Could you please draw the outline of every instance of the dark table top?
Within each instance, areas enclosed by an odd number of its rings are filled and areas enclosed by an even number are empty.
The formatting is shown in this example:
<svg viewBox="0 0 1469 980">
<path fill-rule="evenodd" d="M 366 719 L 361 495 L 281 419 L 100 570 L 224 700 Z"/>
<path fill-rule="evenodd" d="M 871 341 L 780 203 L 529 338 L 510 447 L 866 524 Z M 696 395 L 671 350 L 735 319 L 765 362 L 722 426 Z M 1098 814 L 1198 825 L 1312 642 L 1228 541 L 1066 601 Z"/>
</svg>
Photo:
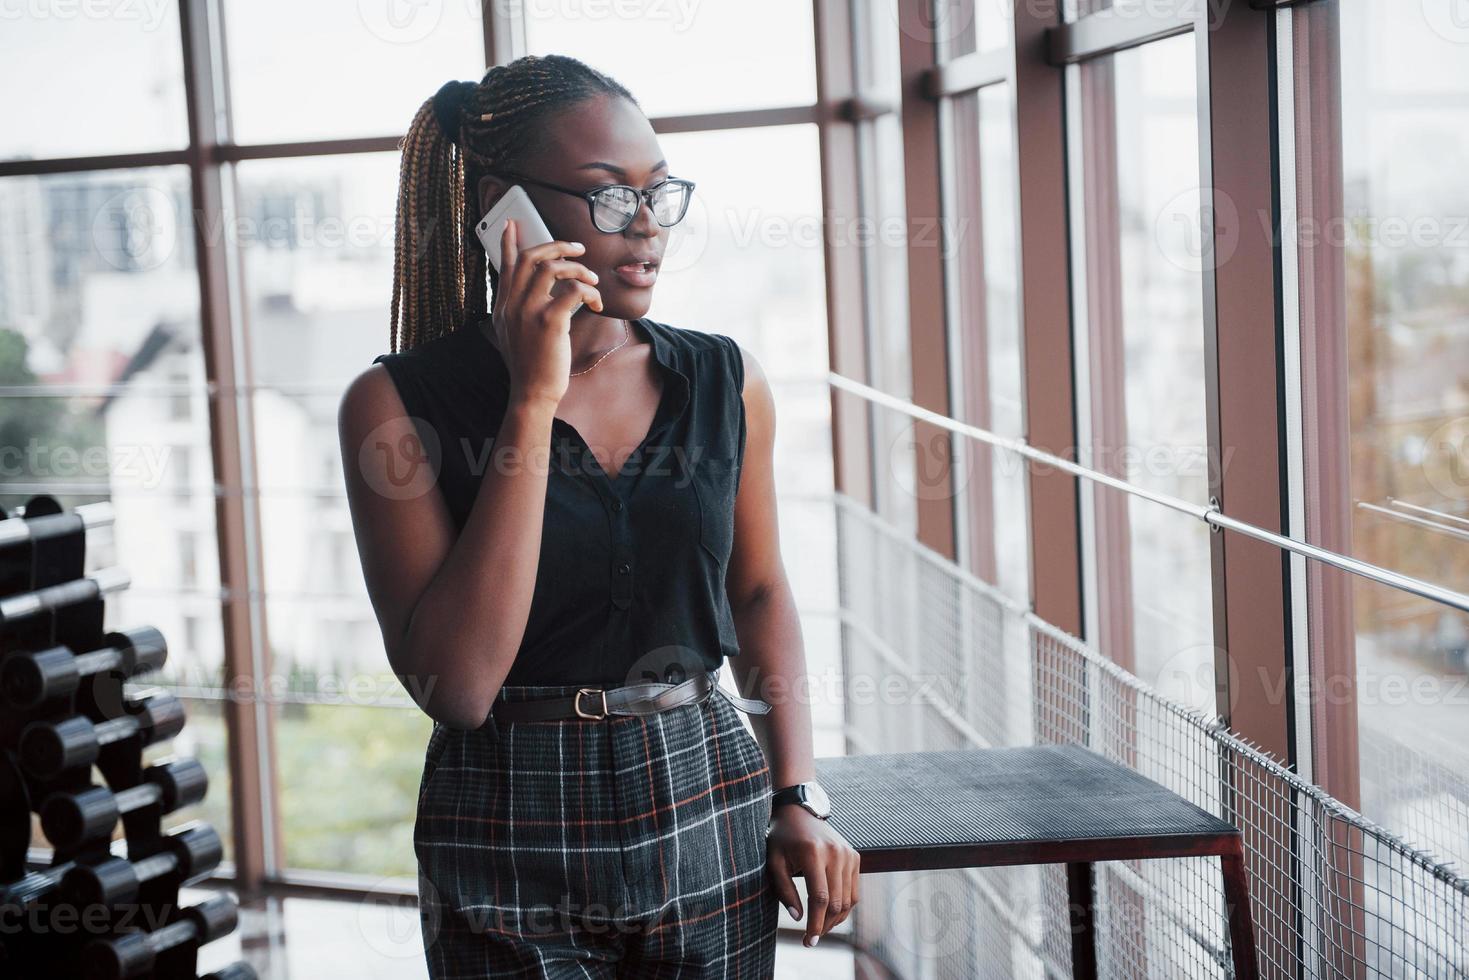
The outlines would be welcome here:
<svg viewBox="0 0 1469 980">
<path fill-rule="evenodd" d="M 817 758 L 816 775 L 832 800 L 831 824 L 861 853 L 863 872 L 1208 855 L 1239 850 L 1239 830 L 1158 783 L 1079 745 L 1045 746 L 903 753 Z"/>
</svg>

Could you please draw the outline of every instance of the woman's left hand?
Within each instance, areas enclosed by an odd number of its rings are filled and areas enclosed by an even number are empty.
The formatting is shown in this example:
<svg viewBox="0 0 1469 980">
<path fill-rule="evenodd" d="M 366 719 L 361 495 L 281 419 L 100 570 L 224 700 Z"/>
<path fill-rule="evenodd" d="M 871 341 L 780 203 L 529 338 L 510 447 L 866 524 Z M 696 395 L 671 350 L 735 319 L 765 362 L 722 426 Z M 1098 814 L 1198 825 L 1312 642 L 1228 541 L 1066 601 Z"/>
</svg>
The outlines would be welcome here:
<svg viewBox="0 0 1469 980">
<path fill-rule="evenodd" d="M 776 893 L 795 919 L 801 919 L 801 900 L 793 879 L 793 875 L 804 875 L 811 906 L 803 944 L 814 947 L 821 936 L 845 919 L 859 899 L 860 856 L 834 828 L 799 805 L 785 804 L 774 809 L 771 828 L 767 839 L 768 869 L 773 874 Z"/>
</svg>

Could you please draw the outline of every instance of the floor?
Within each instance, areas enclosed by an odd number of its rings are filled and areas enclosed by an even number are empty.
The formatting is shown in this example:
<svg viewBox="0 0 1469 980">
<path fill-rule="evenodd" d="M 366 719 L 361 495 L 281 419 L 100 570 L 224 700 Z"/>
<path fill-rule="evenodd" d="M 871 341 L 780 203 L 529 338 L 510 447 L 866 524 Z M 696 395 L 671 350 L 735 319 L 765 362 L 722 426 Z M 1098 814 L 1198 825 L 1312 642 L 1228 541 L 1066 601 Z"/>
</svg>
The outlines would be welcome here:
<svg viewBox="0 0 1469 980">
<path fill-rule="evenodd" d="M 242 907 L 238 930 L 207 945 L 200 955 L 199 974 L 245 958 L 255 967 L 262 980 L 328 980 L 339 976 L 360 980 L 420 980 L 426 976 L 417 913 L 412 907 L 325 899 L 289 898 L 268 900 L 259 907 Z M 776 980 L 853 980 L 854 958 L 843 942 L 808 950 L 796 939 L 782 944 L 777 955 Z M 216 893 L 202 888 L 186 888 L 180 897 L 186 906 Z M 791 924 L 782 911 L 783 926 Z"/>
</svg>

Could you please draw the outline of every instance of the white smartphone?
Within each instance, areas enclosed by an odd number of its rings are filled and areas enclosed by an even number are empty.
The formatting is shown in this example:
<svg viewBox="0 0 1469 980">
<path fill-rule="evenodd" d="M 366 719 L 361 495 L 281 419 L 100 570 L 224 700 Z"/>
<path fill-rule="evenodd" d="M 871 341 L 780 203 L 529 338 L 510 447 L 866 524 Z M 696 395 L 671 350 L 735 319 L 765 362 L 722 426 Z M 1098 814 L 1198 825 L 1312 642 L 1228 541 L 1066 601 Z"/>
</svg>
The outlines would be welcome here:
<svg viewBox="0 0 1469 980">
<path fill-rule="evenodd" d="M 513 218 L 517 225 L 519 251 L 554 240 L 530 198 L 521 185 L 517 184 L 508 189 L 476 226 L 476 232 L 495 271 L 500 273 L 501 241 L 508 218 Z M 560 296 L 570 285 L 563 286 L 564 280 L 553 282 L 552 296 Z M 584 304 L 579 302 L 572 312 L 579 310 Z"/>
</svg>

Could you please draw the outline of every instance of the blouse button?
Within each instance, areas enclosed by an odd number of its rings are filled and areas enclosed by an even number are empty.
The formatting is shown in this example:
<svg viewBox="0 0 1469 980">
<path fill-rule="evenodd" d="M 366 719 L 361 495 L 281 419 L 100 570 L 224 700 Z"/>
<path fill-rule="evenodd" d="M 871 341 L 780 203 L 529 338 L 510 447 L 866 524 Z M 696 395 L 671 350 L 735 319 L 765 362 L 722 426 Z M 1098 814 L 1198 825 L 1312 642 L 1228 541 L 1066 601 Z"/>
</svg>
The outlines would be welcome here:
<svg viewBox="0 0 1469 980">
<path fill-rule="evenodd" d="M 619 499 L 614 499 L 611 505 L 613 512 L 621 512 L 623 508 L 623 502 Z"/>
<path fill-rule="evenodd" d="M 631 568 L 630 563 L 623 561 L 617 568 L 618 573 L 625 575 L 629 573 Z"/>
</svg>

